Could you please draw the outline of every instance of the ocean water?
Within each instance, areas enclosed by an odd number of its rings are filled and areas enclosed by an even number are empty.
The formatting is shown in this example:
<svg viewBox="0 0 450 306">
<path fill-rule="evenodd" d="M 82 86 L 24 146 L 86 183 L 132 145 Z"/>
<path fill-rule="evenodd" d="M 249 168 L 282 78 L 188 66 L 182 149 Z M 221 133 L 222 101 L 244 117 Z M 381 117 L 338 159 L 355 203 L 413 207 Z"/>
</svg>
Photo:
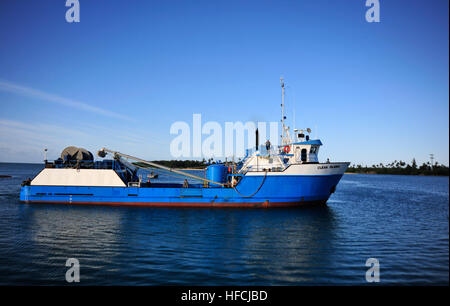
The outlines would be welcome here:
<svg viewBox="0 0 450 306">
<path fill-rule="evenodd" d="M 437 177 L 373 175 L 345 175 L 325 207 L 306 208 L 250 209 L 156 208 L 77 206 L 61 205 L 31 205 L 19 203 L 19 187 L 23 180 L 36 174 L 43 165 L 0 163 L 0 175 L 11 174 L 12 178 L 0 178 L 0 285 L 65 285 L 66 262 L 67 258 L 77 258 L 80 263 L 80 285 L 335 285 L 373 285 L 366 282 L 366 259 L 375 258 L 380 262 L 380 285 L 449 285 L 449 177 Z"/>
</svg>

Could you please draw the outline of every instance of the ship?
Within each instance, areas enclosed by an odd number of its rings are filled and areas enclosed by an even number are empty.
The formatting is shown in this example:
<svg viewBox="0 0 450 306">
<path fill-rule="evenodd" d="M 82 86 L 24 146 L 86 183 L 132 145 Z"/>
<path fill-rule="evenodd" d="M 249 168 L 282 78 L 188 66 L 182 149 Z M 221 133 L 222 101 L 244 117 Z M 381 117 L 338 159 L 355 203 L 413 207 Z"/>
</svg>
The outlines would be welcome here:
<svg viewBox="0 0 450 306">
<path fill-rule="evenodd" d="M 322 143 L 320 139 L 311 139 L 311 129 L 295 129 L 291 138 L 290 129 L 286 124 L 285 107 L 285 84 L 281 77 L 282 99 L 281 122 L 282 132 L 280 145 L 271 146 L 269 141 L 264 145 L 259 145 L 258 131 L 256 128 L 256 143 L 255 148 L 246 152 L 246 156 L 238 162 L 213 163 L 206 167 L 203 175 L 199 175 L 166 166 L 106 148 L 101 149 L 96 153 L 102 160 L 94 160 L 93 154 L 85 149 L 71 146 L 64 149 L 58 159 L 50 162 L 45 158 L 45 167 L 33 178 L 23 182 L 20 191 L 20 202 L 28 203 L 133 206 L 175 207 L 289 207 L 311 205 L 325 205 L 330 197 L 335 191 L 339 182 L 350 163 L 346 162 L 319 162 L 318 154 Z M 185 179 L 174 182 L 160 181 L 156 179 L 160 175 L 174 175 Z M 152 173 L 145 178 L 139 173 L 141 168 Z"/>
</svg>

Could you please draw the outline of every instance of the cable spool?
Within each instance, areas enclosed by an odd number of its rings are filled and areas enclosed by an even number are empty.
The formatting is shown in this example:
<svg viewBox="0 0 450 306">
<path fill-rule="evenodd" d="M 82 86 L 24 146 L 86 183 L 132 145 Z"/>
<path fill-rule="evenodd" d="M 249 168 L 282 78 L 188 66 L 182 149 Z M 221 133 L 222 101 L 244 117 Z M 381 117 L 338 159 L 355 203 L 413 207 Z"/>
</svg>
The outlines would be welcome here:
<svg viewBox="0 0 450 306">
<path fill-rule="evenodd" d="M 83 148 L 73 147 L 75 146 L 69 146 L 64 149 L 61 154 L 61 159 L 68 162 L 71 161 L 93 161 L 94 159 L 93 154 L 87 150 Z"/>
</svg>

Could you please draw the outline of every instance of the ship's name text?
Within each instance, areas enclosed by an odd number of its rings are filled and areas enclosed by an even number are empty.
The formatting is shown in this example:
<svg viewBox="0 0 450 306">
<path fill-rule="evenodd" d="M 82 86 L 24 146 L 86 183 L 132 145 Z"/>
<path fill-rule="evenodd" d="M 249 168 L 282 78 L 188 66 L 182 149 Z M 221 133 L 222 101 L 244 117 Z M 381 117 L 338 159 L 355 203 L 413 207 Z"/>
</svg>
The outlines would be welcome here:
<svg viewBox="0 0 450 306">
<path fill-rule="evenodd" d="M 318 166 L 317 169 L 326 169 L 330 168 L 331 169 L 336 168 L 340 168 L 340 165 L 329 165 L 331 166 L 325 165 L 327 166 Z"/>
</svg>

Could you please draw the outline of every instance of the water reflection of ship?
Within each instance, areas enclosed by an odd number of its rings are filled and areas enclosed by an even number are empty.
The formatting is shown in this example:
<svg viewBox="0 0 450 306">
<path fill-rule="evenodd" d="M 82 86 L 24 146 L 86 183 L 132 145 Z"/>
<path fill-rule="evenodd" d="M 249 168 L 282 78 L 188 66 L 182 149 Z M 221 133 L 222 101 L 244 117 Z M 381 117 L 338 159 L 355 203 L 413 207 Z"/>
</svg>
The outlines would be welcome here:
<svg viewBox="0 0 450 306">
<path fill-rule="evenodd" d="M 159 262 L 161 269 L 170 270 L 181 266 L 189 270 L 194 269 L 214 274 L 214 284 L 227 284 L 231 281 L 239 286 L 248 283 L 266 285 L 271 282 L 282 284 L 314 283 L 317 270 L 321 270 L 321 275 L 334 272 L 335 260 L 333 250 L 338 246 L 335 240 L 337 236 L 338 222 L 332 206 L 306 207 L 302 210 L 290 209 L 259 210 L 237 209 L 209 210 L 199 211 L 195 209 L 172 210 L 147 210 L 120 208 L 107 210 L 89 207 L 76 208 L 46 206 L 37 208 L 30 207 L 23 211 L 30 222 L 25 231 L 30 237 L 33 243 L 27 247 L 36 257 L 36 249 L 40 252 L 40 257 L 49 259 L 47 263 L 51 269 L 71 257 L 76 257 L 83 261 L 85 281 L 93 280 L 108 284 L 108 276 L 118 272 L 119 267 L 132 258 L 137 260 L 131 264 L 125 264 L 129 273 L 142 273 L 142 270 L 153 271 L 152 262 Z M 142 280 L 138 277 L 131 280 L 140 283 L 148 283 L 148 278 Z M 141 253 L 140 257 L 136 257 L 136 252 Z"/>
<path fill-rule="evenodd" d="M 92 208 L 85 208 L 51 207 L 46 205 L 44 210 L 42 206 L 37 209 L 32 208 L 26 212 L 30 221 L 30 227 L 31 241 L 33 241 L 39 251 L 47 253 L 40 256 L 48 259 L 49 263 L 53 262 L 64 263 L 68 258 L 75 257 L 83 261 L 83 269 L 89 269 L 91 268 L 96 270 L 101 267 L 107 269 L 107 265 L 114 261 L 115 250 L 120 248 L 120 242 L 119 238 L 121 231 L 122 218 L 124 211 L 119 209 L 109 210 L 105 210 Z M 84 272 L 84 276 L 85 280 L 89 277 L 89 273 Z"/>
<path fill-rule="evenodd" d="M 246 249 L 252 250 L 251 255 L 246 258 L 246 265 L 254 265 L 254 262 L 260 262 L 259 266 L 255 270 L 259 274 L 258 278 L 286 284 L 301 283 L 314 283 L 314 271 L 318 269 L 325 271 L 334 265 L 333 250 L 335 246 L 337 222 L 336 216 L 332 208 L 325 206 L 309 207 L 301 211 L 293 209 L 285 210 L 278 210 L 260 221 L 255 218 L 254 230 L 249 230 L 248 238 L 244 241 Z M 272 217 L 281 221 L 284 217 L 284 223 L 270 224 Z M 271 241 L 272 245 L 270 248 L 260 248 L 267 241 Z M 278 218 L 272 214 L 279 214 Z"/>
<path fill-rule="evenodd" d="M 332 208 L 325 206 L 307 207 L 301 210 L 291 209 L 275 209 L 270 211 L 248 210 L 225 210 L 217 211 L 211 210 L 206 212 L 208 221 L 201 224 L 206 228 L 211 224 L 215 225 L 213 234 L 199 231 L 211 239 L 211 234 L 217 242 L 213 248 L 207 248 L 205 243 L 200 241 L 206 237 L 193 237 L 192 232 L 198 231 L 198 212 L 190 214 L 190 210 L 184 211 L 181 216 L 183 224 L 177 234 L 186 245 L 196 245 L 208 259 L 209 268 L 218 273 L 226 273 L 228 279 L 218 280 L 216 284 L 226 284 L 229 279 L 239 276 L 239 280 L 233 279 L 233 283 L 237 285 L 251 284 L 258 285 L 269 285 L 272 281 L 278 284 L 286 284 L 313 283 L 315 273 L 310 272 L 317 269 L 326 270 L 334 266 L 333 250 L 336 246 L 338 221 Z M 243 271 L 252 271 L 251 273 L 245 272 L 246 277 L 242 275 Z M 190 264 L 190 259 L 183 264 Z M 321 271 L 322 275 L 328 273 Z"/>
</svg>

